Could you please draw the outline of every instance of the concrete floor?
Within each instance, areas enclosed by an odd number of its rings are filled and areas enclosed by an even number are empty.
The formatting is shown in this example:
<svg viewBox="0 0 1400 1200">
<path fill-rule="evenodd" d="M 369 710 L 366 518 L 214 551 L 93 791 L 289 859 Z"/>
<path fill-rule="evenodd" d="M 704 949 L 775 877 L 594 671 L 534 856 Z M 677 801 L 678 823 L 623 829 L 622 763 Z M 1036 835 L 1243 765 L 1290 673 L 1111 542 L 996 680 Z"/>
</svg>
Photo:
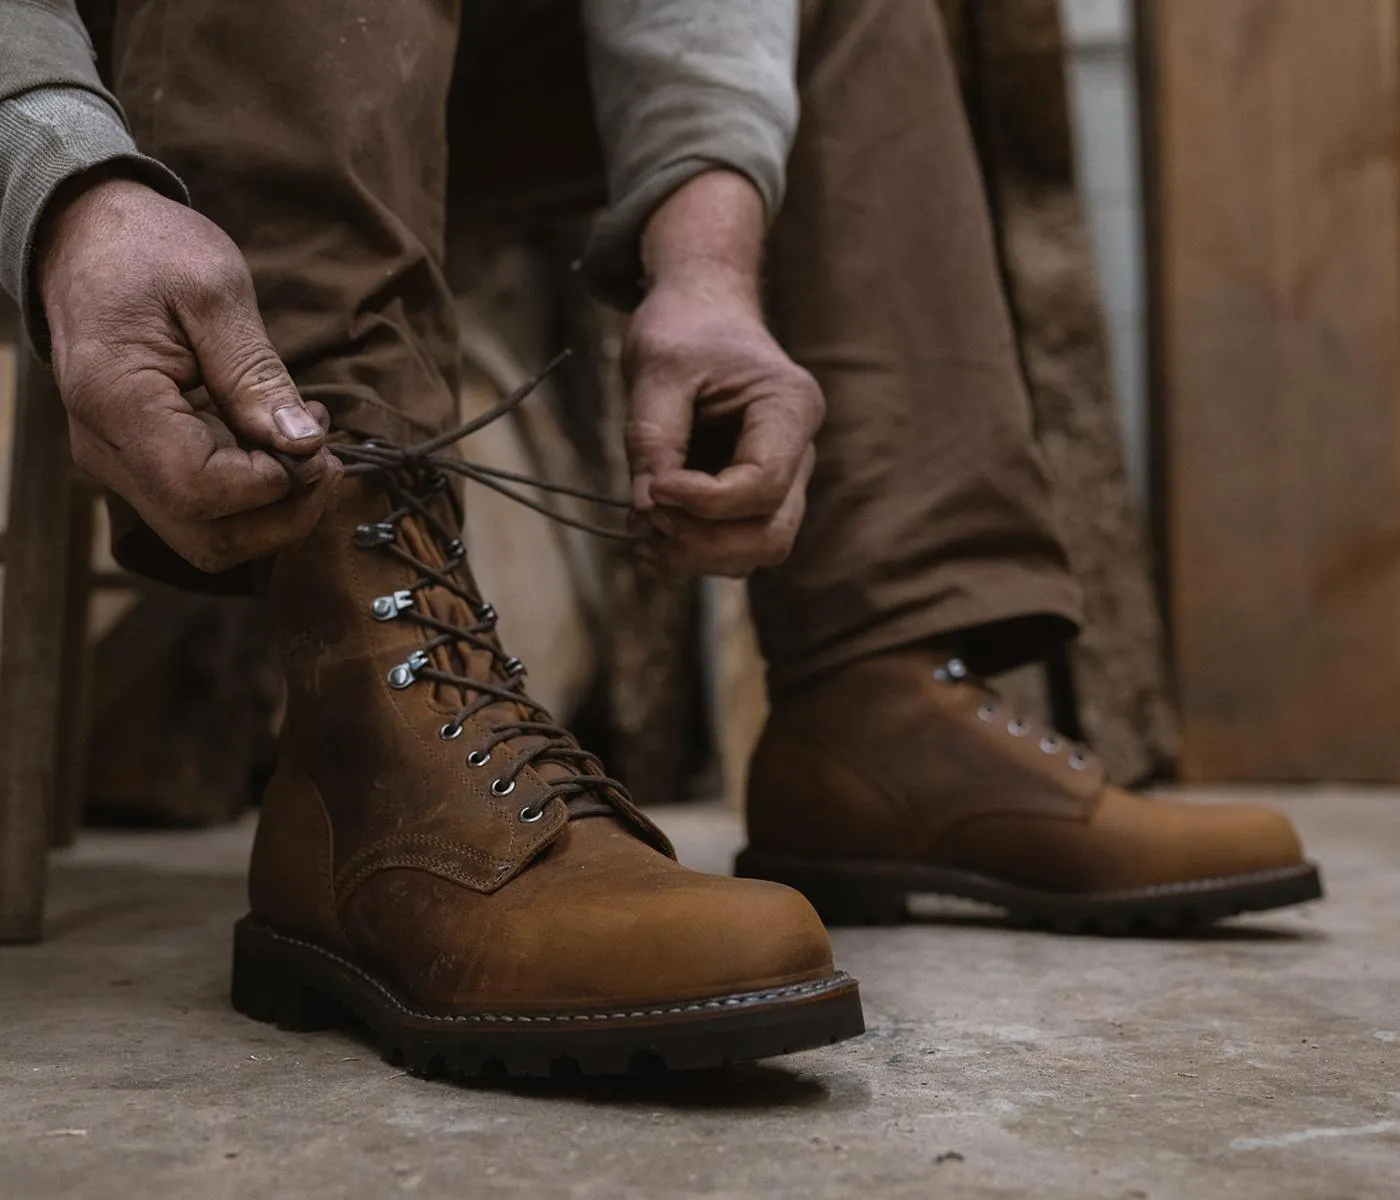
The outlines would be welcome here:
<svg viewBox="0 0 1400 1200">
<path fill-rule="evenodd" d="M 407 1078 L 345 1034 L 287 1034 L 240 1018 L 225 1003 L 230 922 L 241 913 L 248 826 L 204 834 L 93 834 L 55 862 L 48 942 L 0 951 L 0 1196 L 17 1200 L 197 1197 L 639 1197 L 694 1196 L 1040 1197 L 1070 1200 L 1357 1200 L 1400 1193 L 1400 794 L 1326 791 L 1285 800 L 1329 874 L 1326 904 L 1234 924 L 1193 941 L 1076 940 L 1001 930 L 983 914 L 942 908 L 907 928 L 838 932 L 837 959 L 862 979 L 870 1032 L 860 1041 L 717 1077 L 566 1090 L 536 1085 L 477 1090 Z M 710 807 L 660 813 L 690 863 L 719 869 L 740 837 L 735 815 Z"/>
</svg>

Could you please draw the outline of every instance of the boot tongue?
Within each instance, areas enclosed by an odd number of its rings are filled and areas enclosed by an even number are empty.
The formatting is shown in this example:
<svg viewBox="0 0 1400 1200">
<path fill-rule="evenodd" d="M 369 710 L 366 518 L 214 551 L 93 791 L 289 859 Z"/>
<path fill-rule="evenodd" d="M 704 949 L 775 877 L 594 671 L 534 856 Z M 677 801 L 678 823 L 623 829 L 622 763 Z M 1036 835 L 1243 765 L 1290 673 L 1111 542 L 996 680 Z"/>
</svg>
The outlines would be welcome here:
<svg viewBox="0 0 1400 1200">
<path fill-rule="evenodd" d="M 433 666 L 453 674 L 509 687 L 515 678 L 501 668 L 501 655 L 460 641 L 432 651 Z M 451 591 L 436 584 L 419 591 L 420 603 L 435 619 L 464 629 L 481 623 L 469 603 Z M 407 550 L 420 560 L 444 571 L 451 561 L 421 519 L 410 517 L 400 522 L 399 530 Z M 540 715 L 521 704 L 501 699 L 484 711 L 498 723 L 541 721 Z M 611 807 L 588 794 L 571 796 L 566 801 L 572 816 L 616 815 Z M 579 769 L 546 759 L 533 763 L 533 771 L 547 783 L 577 774 Z M 480 695 L 471 689 L 448 684 L 436 684 L 439 698 L 464 708 Z M 462 562 L 451 574 L 470 594 L 480 596 L 480 590 L 467 564 Z M 500 641 L 494 630 L 477 636 L 502 650 Z M 523 735 L 514 741 L 521 747 L 539 743 L 540 738 Z M 455 515 L 442 515 L 449 528 L 455 526 Z"/>
<path fill-rule="evenodd" d="M 462 641 L 432 650 L 433 665 L 441 670 L 469 678 L 502 685 L 509 684 L 511 680 L 500 667 L 500 655 Z M 435 585 L 422 589 L 418 594 L 419 602 L 429 615 L 447 624 L 465 629 L 480 624 L 479 618 L 466 601 L 446 588 Z M 409 554 L 444 572 L 449 565 L 448 556 L 419 518 L 409 517 L 399 522 L 399 533 Z M 438 684 L 439 695 L 449 702 L 465 706 L 476 698 L 477 693 L 447 684 Z M 451 573 L 473 596 L 480 593 L 469 567 L 464 562 Z M 499 708 L 512 710 L 506 720 L 528 720 L 525 709 L 501 700 Z M 500 649 L 499 639 L 494 631 L 483 633 L 477 636 Z"/>
</svg>

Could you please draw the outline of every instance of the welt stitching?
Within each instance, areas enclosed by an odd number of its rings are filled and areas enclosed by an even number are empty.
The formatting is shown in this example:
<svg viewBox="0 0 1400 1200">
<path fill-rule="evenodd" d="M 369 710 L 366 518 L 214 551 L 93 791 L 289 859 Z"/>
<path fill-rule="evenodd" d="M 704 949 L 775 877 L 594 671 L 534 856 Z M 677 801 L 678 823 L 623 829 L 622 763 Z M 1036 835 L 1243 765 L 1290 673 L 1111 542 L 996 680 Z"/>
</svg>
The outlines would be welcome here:
<svg viewBox="0 0 1400 1200">
<path fill-rule="evenodd" d="M 395 1008 L 405 1015 L 424 1022 L 443 1024 L 517 1023 L 522 1024 L 542 1024 L 637 1019 L 694 1012 L 719 1011 L 754 1006 L 776 1000 L 816 994 L 846 985 L 850 978 L 840 971 L 824 979 L 759 991 L 659 1007 L 588 1013 L 523 1014 L 515 1013 L 430 1014 L 410 1007 L 386 986 L 349 959 L 309 942 L 268 929 L 260 931 L 275 940 L 313 952 L 338 964 L 375 989 Z"/>
</svg>

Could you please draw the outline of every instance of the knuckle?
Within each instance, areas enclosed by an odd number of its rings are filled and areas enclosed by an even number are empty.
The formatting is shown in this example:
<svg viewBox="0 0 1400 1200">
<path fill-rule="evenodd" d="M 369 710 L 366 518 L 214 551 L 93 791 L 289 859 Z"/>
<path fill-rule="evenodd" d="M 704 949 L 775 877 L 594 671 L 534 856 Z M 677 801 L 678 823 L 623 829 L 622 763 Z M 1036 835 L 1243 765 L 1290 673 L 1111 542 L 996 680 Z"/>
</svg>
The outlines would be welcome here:
<svg viewBox="0 0 1400 1200">
<path fill-rule="evenodd" d="M 191 262 L 187 282 L 194 294 L 192 298 L 197 302 L 219 305 L 231 299 L 239 299 L 252 294 L 252 279 L 246 263 L 234 247 L 215 244 L 207 248 L 205 253 Z"/>
<path fill-rule="evenodd" d="M 197 326 L 214 326 L 226 320 L 230 309 L 238 307 L 246 294 L 235 278 L 232 268 L 192 268 L 191 277 L 181 282 L 176 294 L 177 310 L 187 314 Z"/>
<path fill-rule="evenodd" d="M 321 494 L 321 504 L 323 505 L 327 502 L 331 489 L 344 477 L 345 471 L 344 463 L 336 456 L 327 451 L 325 455 L 326 459 L 326 467 L 321 486 L 318 490 Z"/>
<path fill-rule="evenodd" d="M 805 390 L 812 419 L 813 428 L 819 428 L 825 420 L 827 411 L 827 404 L 824 393 L 816 379 L 808 372 L 804 370 L 803 374 L 807 385 Z"/>
<path fill-rule="evenodd" d="M 826 401 L 821 388 L 815 377 L 807 370 L 793 363 L 792 390 L 800 402 L 806 416 L 818 424 L 824 419 L 826 411 Z"/>
<path fill-rule="evenodd" d="M 776 513 L 785 501 L 789 490 L 789 484 L 787 480 L 772 474 L 765 474 L 756 489 L 756 498 L 765 513 Z"/>
<path fill-rule="evenodd" d="M 679 453 L 680 447 L 672 445 L 675 440 L 662 425 L 652 421 L 633 420 L 624 425 L 623 438 L 625 452 L 632 461 L 649 462 L 658 456 L 674 448 Z"/>
<path fill-rule="evenodd" d="M 110 401 L 111 391 L 103 386 L 103 372 L 98 362 L 86 358 L 69 360 L 56 374 L 56 380 L 65 408 L 72 419 L 84 425 L 91 426 L 105 403 Z"/>
<path fill-rule="evenodd" d="M 645 371 L 653 371 L 679 361 L 683 354 L 683 341 L 674 334 L 650 325 L 632 329 L 624 343 L 621 363 L 626 379 L 634 380 Z"/>
<path fill-rule="evenodd" d="M 196 482 L 183 475 L 166 471 L 160 473 L 154 481 L 155 496 L 169 516 L 178 521 L 198 521 L 205 518 L 209 510 L 208 500 Z"/>
<path fill-rule="evenodd" d="M 92 476 L 97 477 L 100 461 L 95 449 L 86 438 L 76 439 L 72 440 L 71 453 L 74 464 L 82 471 Z"/>
<path fill-rule="evenodd" d="M 679 341 L 674 334 L 655 326 L 644 326 L 634 332 L 628 342 L 628 346 L 634 357 L 648 358 L 673 357 L 678 351 Z"/>
<path fill-rule="evenodd" d="M 245 336 L 230 346 L 226 355 L 226 366 L 235 387 L 259 397 L 281 390 L 289 381 L 284 365 L 266 341 L 250 336 Z"/>
<path fill-rule="evenodd" d="M 61 392 L 67 412 L 72 420 L 84 426 L 91 426 L 94 422 L 96 401 L 94 391 L 81 383 L 61 388 Z"/>
<path fill-rule="evenodd" d="M 660 440 L 660 430 L 654 423 L 638 420 L 630 420 L 623 427 L 623 440 L 627 449 L 634 452 L 651 448 Z"/>
<path fill-rule="evenodd" d="M 792 534 L 785 529 L 776 529 L 769 534 L 757 556 L 757 565 L 767 569 L 781 565 L 790 556 L 795 540 Z"/>
<path fill-rule="evenodd" d="M 231 551 L 226 539 L 215 537 L 209 540 L 201 539 L 187 540 L 177 548 L 179 553 L 196 568 L 206 573 L 215 574 L 226 571 L 237 565 L 239 560 Z"/>
</svg>

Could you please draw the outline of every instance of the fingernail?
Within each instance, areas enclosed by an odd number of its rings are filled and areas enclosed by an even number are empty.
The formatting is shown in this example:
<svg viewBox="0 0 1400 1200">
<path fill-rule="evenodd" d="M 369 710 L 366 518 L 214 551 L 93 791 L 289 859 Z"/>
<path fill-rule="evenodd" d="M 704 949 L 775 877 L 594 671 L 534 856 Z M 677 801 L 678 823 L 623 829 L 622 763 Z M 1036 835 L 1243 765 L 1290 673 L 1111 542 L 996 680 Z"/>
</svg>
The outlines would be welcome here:
<svg viewBox="0 0 1400 1200">
<path fill-rule="evenodd" d="M 274 422 L 281 433 L 290 440 L 303 440 L 319 437 L 323 431 L 313 417 L 304 409 L 293 405 L 286 405 L 273 411 Z"/>
</svg>

